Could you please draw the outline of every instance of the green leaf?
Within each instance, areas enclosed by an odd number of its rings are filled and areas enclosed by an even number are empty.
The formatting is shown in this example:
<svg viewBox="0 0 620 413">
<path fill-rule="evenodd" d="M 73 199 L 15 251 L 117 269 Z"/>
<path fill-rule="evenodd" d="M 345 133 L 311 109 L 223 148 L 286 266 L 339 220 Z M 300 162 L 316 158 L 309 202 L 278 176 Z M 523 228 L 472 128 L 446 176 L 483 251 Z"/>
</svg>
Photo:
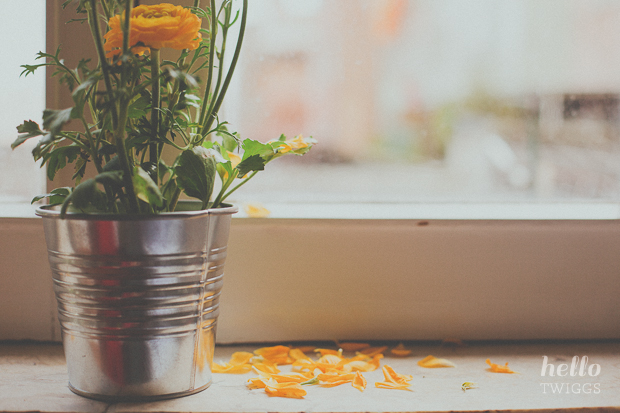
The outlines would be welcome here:
<svg viewBox="0 0 620 413">
<path fill-rule="evenodd" d="M 80 84 L 78 87 L 73 90 L 72 97 L 75 104 L 74 110 L 71 114 L 73 118 L 77 118 L 82 116 L 84 107 L 85 104 L 91 89 L 93 87 L 97 84 L 100 79 L 100 76 L 91 76 Z"/>
<path fill-rule="evenodd" d="M 258 155 L 269 160 L 275 153 L 273 147 L 269 144 L 265 144 L 258 141 L 252 140 L 248 138 L 243 141 L 242 145 L 244 152 L 243 156 L 243 160 L 255 155 Z"/>
<path fill-rule="evenodd" d="M 74 162 L 81 152 L 81 148 L 74 144 L 70 144 L 72 145 L 56 147 L 44 156 L 44 162 L 47 161 L 47 175 L 49 180 L 53 180 L 57 172 L 65 167 L 69 163 Z"/>
<path fill-rule="evenodd" d="M 123 187 L 123 172 L 119 170 L 115 171 L 111 171 L 103 172 L 99 174 L 94 178 L 97 182 L 105 185 L 109 185 L 113 187 Z"/>
<path fill-rule="evenodd" d="M 109 171 L 123 170 L 122 169 L 122 167 L 119 156 L 116 156 L 113 158 L 108 162 L 102 168 L 104 172 Z"/>
<path fill-rule="evenodd" d="M 38 124 L 31 120 L 25 121 L 25 122 L 17 127 L 17 132 L 21 134 L 11 145 L 11 148 L 14 149 L 30 138 L 43 135 L 46 133 L 41 130 Z"/>
<path fill-rule="evenodd" d="M 200 199 L 205 209 L 212 193 L 215 179 L 216 167 L 215 155 L 208 149 L 201 147 L 196 147 L 191 150 L 187 150 L 181 153 L 178 158 L 178 163 L 175 169 L 177 177 L 177 184 L 188 196 Z"/>
<path fill-rule="evenodd" d="M 128 110 L 128 117 L 131 119 L 139 118 L 146 115 L 149 112 L 151 103 L 149 98 L 141 94 L 138 98 L 133 100 L 130 104 Z"/>
<path fill-rule="evenodd" d="M 67 196 L 71 194 L 72 189 L 68 187 L 60 187 L 62 188 L 57 188 L 53 190 L 48 194 L 40 195 L 36 196 L 32 199 L 31 204 L 33 204 L 38 201 L 45 198 L 49 198 L 48 203 L 50 205 L 58 205 L 63 203 Z"/>
<path fill-rule="evenodd" d="M 64 125 L 72 119 L 76 118 L 74 108 L 66 108 L 68 109 L 59 110 L 45 109 L 43 113 L 43 127 L 48 130 L 49 130 L 53 137 L 58 136 Z"/>
<path fill-rule="evenodd" d="M 258 155 L 253 155 L 249 157 L 242 160 L 236 167 L 238 170 L 238 176 L 241 177 L 245 176 L 248 172 L 253 171 L 259 171 L 263 170 L 266 163 L 265 159 Z"/>
<path fill-rule="evenodd" d="M 134 169 L 134 173 L 132 179 L 136 196 L 143 201 L 160 208 L 163 206 L 163 197 L 159 189 L 148 173 L 138 165 Z"/>
<path fill-rule="evenodd" d="M 105 210 L 106 195 L 97 188 L 97 183 L 95 179 L 88 179 L 77 186 L 72 193 L 70 199 L 74 207 L 81 210 L 87 210 L 92 205 L 97 210 L 101 211 Z"/>
</svg>

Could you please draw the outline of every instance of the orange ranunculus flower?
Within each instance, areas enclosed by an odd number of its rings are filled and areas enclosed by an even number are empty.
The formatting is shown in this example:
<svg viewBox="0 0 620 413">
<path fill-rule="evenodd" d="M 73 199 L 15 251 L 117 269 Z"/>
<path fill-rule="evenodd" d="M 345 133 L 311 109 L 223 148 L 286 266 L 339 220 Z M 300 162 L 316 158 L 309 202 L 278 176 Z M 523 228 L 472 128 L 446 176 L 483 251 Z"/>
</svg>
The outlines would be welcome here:
<svg viewBox="0 0 620 413">
<path fill-rule="evenodd" d="M 130 27 L 130 46 L 135 54 L 143 54 L 151 49 L 171 48 L 176 50 L 187 49 L 194 50 L 199 46 L 201 39 L 201 19 L 192 13 L 189 9 L 167 3 L 155 5 L 141 5 L 132 9 Z M 123 42 L 123 34 L 121 26 L 121 15 L 116 15 L 109 20 L 110 29 L 104 37 L 106 41 L 104 47 L 108 58 L 121 53 Z"/>
</svg>

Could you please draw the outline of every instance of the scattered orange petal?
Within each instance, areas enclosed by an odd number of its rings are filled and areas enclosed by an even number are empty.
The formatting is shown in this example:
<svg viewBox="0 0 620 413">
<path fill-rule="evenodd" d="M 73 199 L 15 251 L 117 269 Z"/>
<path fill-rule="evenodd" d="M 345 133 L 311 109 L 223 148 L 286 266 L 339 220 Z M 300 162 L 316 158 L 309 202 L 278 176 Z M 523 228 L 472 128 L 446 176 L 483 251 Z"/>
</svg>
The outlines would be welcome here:
<svg viewBox="0 0 620 413">
<path fill-rule="evenodd" d="M 244 364 L 236 365 L 228 363 L 224 363 L 223 365 L 218 365 L 220 364 L 213 363 L 212 368 L 212 372 L 215 373 L 241 374 L 247 373 L 251 370 L 252 366 L 249 364 Z"/>
<path fill-rule="evenodd" d="M 309 359 L 297 359 L 299 360 L 295 360 L 292 364 L 294 372 L 295 371 L 303 371 L 308 370 L 306 371 L 312 372 L 317 368 L 318 368 L 317 364 L 313 361 Z"/>
<path fill-rule="evenodd" d="M 294 348 L 289 351 L 289 357 L 293 359 L 293 360 L 308 359 L 310 358 L 300 349 L 298 348 Z"/>
<path fill-rule="evenodd" d="M 307 393 L 305 389 L 298 383 L 279 383 L 272 379 L 265 381 L 265 391 L 268 395 L 276 397 L 303 398 Z"/>
<path fill-rule="evenodd" d="M 411 384 L 398 384 L 390 382 L 376 382 L 374 387 L 381 388 L 391 389 L 404 390 L 411 391 L 411 389 L 409 389 L 410 385 Z"/>
<path fill-rule="evenodd" d="M 412 351 L 405 348 L 402 342 L 396 347 L 392 349 L 391 350 L 391 354 L 400 357 L 405 357 L 410 355 Z"/>
<path fill-rule="evenodd" d="M 252 353 L 246 352 L 236 352 L 232 354 L 231 359 L 229 363 L 235 365 L 240 365 L 249 363 L 251 358 L 254 356 Z"/>
<path fill-rule="evenodd" d="M 279 345 L 277 346 L 260 348 L 254 351 L 254 354 L 262 356 L 266 360 L 272 363 L 281 364 L 291 364 L 293 361 L 289 356 L 290 347 Z"/>
<path fill-rule="evenodd" d="M 490 359 L 487 359 L 486 362 L 490 367 L 490 371 L 497 373 L 505 373 L 512 374 L 517 373 L 508 368 L 508 362 L 506 362 L 505 366 L 501 366 L 497 364 L 491 362 Z"/>
<path fill-rule="evenodd" d="M 367 385 L 367 381 L 366 380 L 361 374 L 358 370 L 355 377 L 352 382 L 352 386 L 357 389 L 363 392 Z"/>
<path fill-rule="evenodd" d="M 407 383 L 407 386 L 414 376 L 397 373 L 388 365 L 384 365 L 382 370 L 385 378 L 386 382 L 390 382 L 403 385 Z"/>
<path fill-rule="evenodd" d="M 456 367 L 454 363 L 446 359 L 441 358 L 437 358 L 431 355 L 430 355 L 416 363 L 420 366 L 426 368 L 433 368 L 452 367 Z"/>
<path fill-rule="evenodd" d="M 262 362 L 260 363 L 254 363 L 253 366 L 259 371 L 271 374 L 275 374 L 280 373 L 280 370 L 278 369 L 276 364 L 267 362 Z"/>
<path fill-rule="evenodd" d="M 388 346 L 384 346 L 380 347 L 372 347 L 366 348 L 358 352 L 365 355 L 369 357 L 372 357 L 378 354 L 380 354 L 384 352 L 388 349 Z"/>
<path fill-rule="evenodd" d="M 269 216 L 271 212 L 260 204 L 248 204 L 244 206 L 244 209 L 249 218 L 265 218 Z"/>
<path fill-rule="evenodd" d="M 371 344 L 365 343 L 349 342 L 339 343 L 341 342 L 336 342 L 339 348 L 343 349 L 344 351 L 348 351 L 353 352 L 358 351 L 369 348 Z"/>
<path fill-rule="evenodd" d="M 258 378 L 254 378 L 248 379 L 248 380 L 247 384 L 250 389 L 258 389 L 265 388 L 265 383 L 263 378 L 257 377 Z"/>
</svg>

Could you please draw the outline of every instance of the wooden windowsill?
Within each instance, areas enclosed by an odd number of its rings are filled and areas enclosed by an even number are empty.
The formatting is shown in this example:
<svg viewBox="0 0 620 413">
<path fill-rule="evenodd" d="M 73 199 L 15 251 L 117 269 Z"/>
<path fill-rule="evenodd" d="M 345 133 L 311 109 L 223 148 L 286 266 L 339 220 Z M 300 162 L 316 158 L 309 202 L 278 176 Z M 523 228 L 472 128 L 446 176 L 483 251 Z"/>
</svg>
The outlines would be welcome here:
<svg viewBox="0 0 620 413">
<path fill-rule="evenodd" d="M 250 390 L 244 385 L 248 378 L 256 376 L 252 373 L 237 375 L 216 374 L 211 386 L 201 393 L 177 399 L 150 403 L 127 403 L 109 404 L 91 400 L 75 395 L 68 389 L 66 367 L 61 345 L 55 344 L 0 343 L 0 412 L 103 412 L 107 413 L 142 412 L 334 412 L 476 411 L 537 412 L 561 411 L 596 412 L 620 411 L 620 343 L 616 342 L 580 343 L 518 343 L 474 344 L 464 347 L 451 347 L 419 344 L 412 346 L 413 356 L 405 358 L 386 357 L 383 361 L 398 372 L 414 375 L 411 391 L 376 389 L 373 383 L 383 380 L 381 370 L 364 374 L 368 381 L 368 388 L 362 393 L 349 385 L 327 388 L 308 386 L 306 399 L 269 398 L 262 390 Z M 587 376 L 541 377 L 542 360 L 545 355 L 556 367 L 561 364 L 570 364 L 573 356 L 588 356 L 588 363 L 601 365 L 600 374 L 594 377 Z M 447 358 L 456 363 L 457 368 L 423 369 L 415 362 L 429 354 Z M 234 351 L 252 351 L 257 346 L 219 346 L 215 355 L 216 362 L 226 361 Z M 509 362 L 509 366 L 520 374 L 500 374 L 487 371 L 486 358 L 499 365 Z M 561 394 L 553 393 L 550 386 L 542 383 L 564 384 Z M 462 382 L 476 382 L 478 388 L 465 391 L 461 390 Z M 584 393 L 583 388 L 590 389 L 591 393 Z M 285 366 L 283 372 L 291 368 Z"/>
</svg>

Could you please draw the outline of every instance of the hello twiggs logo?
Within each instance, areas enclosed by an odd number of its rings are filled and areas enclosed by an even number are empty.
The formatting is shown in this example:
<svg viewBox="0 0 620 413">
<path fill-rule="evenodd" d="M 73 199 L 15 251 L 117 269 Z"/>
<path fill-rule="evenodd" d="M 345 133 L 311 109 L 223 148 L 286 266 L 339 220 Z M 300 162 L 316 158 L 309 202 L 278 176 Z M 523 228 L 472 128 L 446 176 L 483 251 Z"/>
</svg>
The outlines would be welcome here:
<svg viewBox="0 0 620 413">
<path fill-rule="evenodd" d="M 543 356 L 541 374 L 542 378 L 547 376 L 554 377 L 583 377 L 587 376 L 592 377 L 597 377 L 601 371 L 601 366 L 598 364 L 592 364 L 588 365 L 588 357 L 584 355 L 581 359 L 577 356 L 573 356 L 571 364 L 560 364 L 556 366 L 552 363 L 548 363 L 548 356 Z M 551 392 L 549 393 L 575 394 L 582 393 L 589 394 L 591 393 L 596 394 L 600 393 L 600 383 L 596 382 L 576 383 L 564 382 L 566 383 L 539 383 L 543 388 L 543 393 Z"/>
</svg>

